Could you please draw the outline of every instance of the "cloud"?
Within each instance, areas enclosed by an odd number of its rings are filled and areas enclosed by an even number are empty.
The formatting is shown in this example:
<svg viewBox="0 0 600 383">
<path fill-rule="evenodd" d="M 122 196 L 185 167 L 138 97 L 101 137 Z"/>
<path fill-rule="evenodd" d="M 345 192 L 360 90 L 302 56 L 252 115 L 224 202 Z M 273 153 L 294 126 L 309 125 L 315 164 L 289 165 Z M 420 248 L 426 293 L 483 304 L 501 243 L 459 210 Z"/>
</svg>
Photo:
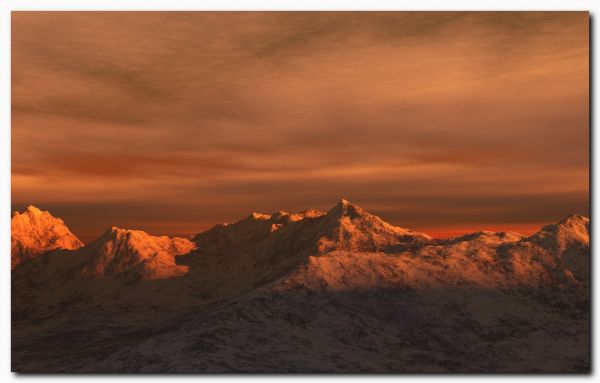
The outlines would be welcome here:
<svg viewBox="0 0 600 383">
<path fill-rule="evenodd" d="M 431 227 L 451 224 L 450 219 L 480 222 L 485 211 L 489 221 L 538 222 L 563 214 L 569 206 L 582 213 L 588 210 L 589 136 L 589 15 L 584 12 L 266 12 L 14 12 L 12 31 L 12 136 L 13 204 L 42 203 L 65 209 L 70 201 L 80 207 L 114 203 L 124 214 L 133 203 L 156 207 L 165 201 L 191 212 L 202 226 L 234 216 L 234 211 L 327 207 L 343 195 L 380 211 L 401 212 L 389 218 L 401 225 L 403 217 L 428 217 Z M 441 219 L 435 201 L 472 201 L 472 209 L 459 203 L 465 214 Z M 170 227 L 177 217 L 149 208 L 156 216 L 139 217 L 141 225 L 150 221 Z M 75 218 L 84 231 L 91 231 L 83 219 Z M 111 225 L 108 215 L 97 224 Z M 555 196 L 563 196 L 568 203 L 558 203 Z M 524 209 L 535 204 L 544 209 Z"/>
</svg>

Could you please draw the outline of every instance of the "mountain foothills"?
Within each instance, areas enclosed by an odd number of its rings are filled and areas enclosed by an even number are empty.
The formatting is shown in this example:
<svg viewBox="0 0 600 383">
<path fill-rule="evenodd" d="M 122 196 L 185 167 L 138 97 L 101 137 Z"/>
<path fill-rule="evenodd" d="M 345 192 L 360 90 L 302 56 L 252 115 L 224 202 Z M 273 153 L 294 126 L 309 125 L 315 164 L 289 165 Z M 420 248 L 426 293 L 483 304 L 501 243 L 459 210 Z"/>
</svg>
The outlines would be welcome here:
<svg viewBox="0 0 600 383">
<path fill-rule="evenodd" d="M 479 232 L 459 237 L 440 239 L 392 225 L 343 199 L 327 213 L 309 209 L 298 213 L 251 214 L 237 223 L 218 225 L 191 238 L 172 238 L 112 227 L 90 244 L 83 245 L 59 219 L 32 206 L 12 217 L 12 368 L 19 372 L 521 372 L 585 372 L 590 370 L 589 295 L 590 273 L 589 218 L 574 214 L 528 237 L 514 232 Z"/>
</svg>

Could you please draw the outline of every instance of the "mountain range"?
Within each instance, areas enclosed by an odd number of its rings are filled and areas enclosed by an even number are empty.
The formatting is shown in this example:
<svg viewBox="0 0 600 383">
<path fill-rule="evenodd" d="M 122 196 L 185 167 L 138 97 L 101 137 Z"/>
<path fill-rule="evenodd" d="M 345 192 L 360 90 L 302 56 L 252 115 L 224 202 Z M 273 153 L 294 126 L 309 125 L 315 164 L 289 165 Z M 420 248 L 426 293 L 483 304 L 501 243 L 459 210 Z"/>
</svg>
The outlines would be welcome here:
<svg viewBox="0 0 600 383">
<path fill-rule="evenodd" d="M 85 245 L 72 234 L 62 220 L 32 206 L 12 216 L 11 253 L 12 279 L 12 367 L 19 372 L 402 372 L 584 372 L 589 370 L 589 295 L 590 273 L 589 218 L 573 214 L 528 236 L 512 232 L 482 231 L 458 237 L 439 239 L 390 224 L 344 199 L 327 212 L 310 209 L 297 213 L 252 214 L 233 224 L 220 224 L 190 238 L 156 236 L 137 230 L 110 228 L 97 239 Z"/>
</svg>

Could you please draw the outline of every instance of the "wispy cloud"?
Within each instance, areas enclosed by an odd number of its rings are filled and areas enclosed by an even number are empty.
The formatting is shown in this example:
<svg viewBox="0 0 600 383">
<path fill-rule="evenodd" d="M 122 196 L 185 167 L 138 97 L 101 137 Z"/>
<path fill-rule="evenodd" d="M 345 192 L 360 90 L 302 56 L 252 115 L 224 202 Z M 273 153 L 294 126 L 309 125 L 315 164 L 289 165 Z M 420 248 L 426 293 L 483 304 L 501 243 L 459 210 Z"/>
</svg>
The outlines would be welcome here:
<svg viewBox="0 0 600 383">
<path fill-rule="evenodd" d="M 381 211 L 390 212 L 388 218 L 398 225 L 439 227 L 459 218 L 463 221 L 539 222 L 556 219 L 572 210 L 587 214 L 589 109 L 588 14 L 584 12 L 415 12 L 230 13 L 224 12 L 14 12 L 12 36 L 12 116 L 13 206 L 31 203 L 60 208 L 88 234 L 131 214 L 136 200 L 155 216 L 137 216 L 140 225 L 164 221 L 167 229 L 177 217 L 148 207 L 169 203 L 176 209 L 185 209 L 199 226 L 230 219 L 236 211 L 326 207 L 342 195 Z M 77 216 L 93 206 L 110 203 L 120 207 L 91 223 Z M 453 201 L 460 198 L 463 215 L 440 215 L 436 201 Z M 71 200 L 79 209 L 66 209 Z"/>
</svg>

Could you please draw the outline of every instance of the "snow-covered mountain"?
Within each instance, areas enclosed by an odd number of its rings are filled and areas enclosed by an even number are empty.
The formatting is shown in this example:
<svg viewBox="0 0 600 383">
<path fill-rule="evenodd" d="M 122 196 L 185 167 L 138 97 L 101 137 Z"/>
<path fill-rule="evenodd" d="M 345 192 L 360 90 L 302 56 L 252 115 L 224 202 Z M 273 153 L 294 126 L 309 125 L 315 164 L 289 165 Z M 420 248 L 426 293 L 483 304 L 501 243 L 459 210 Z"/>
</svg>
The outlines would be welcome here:
<svg viewBox="0 0 600 383">
<path fill-rule="evenodd" d="M 581 371 L 589 368 L 589 219 L 575 214 L 527 236 L 512 232 L 481 232 L 445 239 L 432 239 L 427 235 L 391 225 L 344 199 L 327 212 L 308 210 L 298 213 L 252 214 L 233 224 L 220 224 L 190 239 L 153 236 L 141 231 L 111 228 L 90 244 L 41 240 L 45 251 L 13 268 L 13 369 L 20 371 L 95 371 L 99 372 L 164 371 L 198 372 L 205 371 L 373 371 L 383 372 L 482 371 L 510 372 L 553 371 Z M 37 235 L 47 235 L 40 225 L 21 226 L 18 233 L 32 244 Z M 51 344 L 52 358 L 47 358 L 49 336 L 55 341 Z M 62 225 L 62 233 L 70 233 L 62 221 L 52 218 Z"/>
<path fill-rule="evenodd" d="M 187 266 L 175 264 L 175 256 L 188 253 L 195 248 L 194 244 L 187 239 L 178 237 L 170 238 L 166 236 L 153 236 L 143 231 L 135 230 L 128 230 L 112 227 L 99 238 L 81 249 L 73 257 L 81 257 L 85 259 L 85 264 L 82 271 L 83 275 L 93 277 L 118 276 L 131 276 L 143 279 L 163 279 L 181 276 L 187 273 Z"/>
</svg>

